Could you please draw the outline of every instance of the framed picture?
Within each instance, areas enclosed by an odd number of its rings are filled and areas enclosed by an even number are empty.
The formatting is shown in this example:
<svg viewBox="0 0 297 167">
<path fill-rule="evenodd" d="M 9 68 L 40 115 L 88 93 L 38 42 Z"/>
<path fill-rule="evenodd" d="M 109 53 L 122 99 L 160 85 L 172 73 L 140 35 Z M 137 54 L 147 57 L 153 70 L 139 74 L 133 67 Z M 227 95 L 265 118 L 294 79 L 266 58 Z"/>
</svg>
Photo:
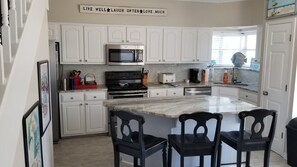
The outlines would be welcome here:
<svg viewBox="0 0 297 167">
<path fill-rule="evenodd" d="M 38 76 L 38 87 L 39 91 L 40 109 L 40 116 L 42 135 L 43 135 L 47 128 L 51 120 L 50 103 L 50 95 L 49 76 L 49 64 L 47 60 L 43 61 L 41 61 L 37 62 Z"/>
<path fill-rule="evenodd" d="M 267 19 L 275 18 L 280 17 L 291 15 L 297 14 L 296 13 L 296 0 L 268 0 L 267 3 Z"/>
<path fill-rule="evenodd" d="M 22 121 L 23 127 L 24 148 L 25 157 L 25 161 L 26 167 L 33 167 L 31 166 L 38 167 L 43 167 L 42 150 L 41 136 L 40 123 L 39 102 L 37 101 L 29 110 L 23 117 Z"/>
</svg>

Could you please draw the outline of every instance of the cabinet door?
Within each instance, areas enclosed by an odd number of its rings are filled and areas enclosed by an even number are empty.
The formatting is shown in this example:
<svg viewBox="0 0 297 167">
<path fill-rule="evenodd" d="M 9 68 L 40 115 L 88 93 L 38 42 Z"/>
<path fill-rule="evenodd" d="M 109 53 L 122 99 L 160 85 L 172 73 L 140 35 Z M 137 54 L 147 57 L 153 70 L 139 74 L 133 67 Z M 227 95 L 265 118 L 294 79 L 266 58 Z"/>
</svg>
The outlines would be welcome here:
<svg viewBox="0 0 297 167">
<path fill-rule="evenodd" d="M 184 62 L 196 62 L 197 52 L 197 29 L 193 28 L 184 28 L 182 31 L 182 46 L 181 61 Z"/>
<path fill-rule="evenodd" d="M 126 42 L 130 43 L 134 43 L 145 44 L 146 38 L 145 32 L 146 33 L 145 27 L 135 26 L 127 26 L 127 34 L 126 38 L 127 36 Z"/>
<path fill-rule="evenodd" d="M 107 123 L 106 108 L 103 106 L 102 101 L 97 102 L 93 102 L 87 101 L 85 102 L 86 120 L 86 133 L 90 134 L 94 133 L 98 133 L 107 132 Z"/>
<path fill-rule="evenodd" d="M 181 49 L 181 29 L 179 28 L 164 28 L 164 47 L 163 61 L 168 62 L 178 62 L 180 61 Z"/>
<path fill-rule="evenodd" d="M 199 29 L 198 32 L 198 37 L 197 56 L 197 60 L 200 62 L 209 62 L 211 59 L 212 41 L 212 34 L 213 34 L 212 30 L 208 29 Z"/>
<path fill-rule="evenodd" d="M 49 23 L 48 26 L 48 30 L 49 40 L 53 40 L 59 42 L 60 42 L 60 25 L 58 24 L 53 23 Z"/>
<path fill-rule="evenodd" d="M 82 63 L 83 59 L 83 27 L 78 25 L 62 25 L 62 57 L 61 64 L 78 64 Z"/>
<path fill-rule="evenodd" d="M 84 26 L 84 37 L 85 55 L 84 64 L 104 64 L 106 63 L 105 58 L 105 45 L 107 42 L 107 27 L 105 26 Z"/>
<path fill-rule="evenodd" d="M 149 92 L 149 97 L 165 97 L 167 93 L 166 90 L 167 89 L 150 89 Z"/>
<path fill-rule="evenodd" d="M 167 96 L 183 96 L 184 94 L 184 89 L 182 88 L 170 88 L 168 89 L 167 90 Z"/>
<path fill-rule="evenodd" d="M 221 87 L 220 86 L 219 92 L 220 96 L 230 97 L 234 98 L 238 98 L 239 96 L 239 92 L 238 88 Z"/>
<path fill-rule="evenodd" d="M 125 43 L 126 41 L 126 27 L 124 26 L 109 26 L 108 29 L 108 42 L 111 43 Z"/>
<path fill-rule="evenodd" d="M 258 94 L 254 92 L 240 89 L 239 92 L 239 96 L 240 100 L 242 100 L 249 103 L 256 105 L 257 105 L 258 101 Z"/>
<path fill-rule="evenodd" d="M 82 104 L 83 106 L 82 102 L 75 102 L 71 103 L 65 103 L 61 104 L 62 111 L 61 116 L 62 120 L 61 124 L 62 132 L 62 136 L 70 136 L 81 135 L 85 133 L 85 114 Z"/>
<path fill-rule="evenodd" d="M 146 47 L 147 45 L 146 52 L 146 59 L 147 63 L 153 63 L 160 62 L 162 61 L 163 49 L 163 28 L 159 27 L 149 27 L 151 28 L 147 28 L 147 38 Z"/>
</svg>

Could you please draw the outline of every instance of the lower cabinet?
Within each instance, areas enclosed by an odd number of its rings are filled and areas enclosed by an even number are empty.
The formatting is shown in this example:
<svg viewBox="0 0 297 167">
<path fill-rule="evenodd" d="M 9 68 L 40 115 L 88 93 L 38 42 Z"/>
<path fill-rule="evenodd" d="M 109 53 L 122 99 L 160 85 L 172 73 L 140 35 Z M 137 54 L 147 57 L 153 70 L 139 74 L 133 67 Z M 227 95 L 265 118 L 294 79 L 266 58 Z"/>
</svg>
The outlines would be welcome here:
<svg viewBox="0 0 297 167">
<path fill-rule="evenodd" d="M 226 87 L 212 86 L 212 96 L 222 96 L 229 97 L 238 98 L 239 96 L 239 89 L 237 88 Z"/>
<path fill-rule="evenodd" d="M 149 97 L 158 97 L 173 96 L 183 96 L 184 94 L 184 89 L 182 88 L 161 88 L 159 89 L 149 89 Z"/>
<path fill-rule="evenodd" d="M 246 102 L 256 105 L 258 105 L 258 94 L 256 92 L 245 90 L 240 90 L 239 93 L 239 99 Z"/>
<path fill-rule="evenodd" d="M 78 92 L 64 93 L 60 93 L 60 108 L 61 132 L 62 137 L 68 136 L 72 136 L 88 134 L 104 133 L 108 131 L 107 124 L 107 116 L 106 109 L 103 105 L 103 100 L 106 99 L 106 91 L 99 91 L 97 92 Z"/>
</svg>

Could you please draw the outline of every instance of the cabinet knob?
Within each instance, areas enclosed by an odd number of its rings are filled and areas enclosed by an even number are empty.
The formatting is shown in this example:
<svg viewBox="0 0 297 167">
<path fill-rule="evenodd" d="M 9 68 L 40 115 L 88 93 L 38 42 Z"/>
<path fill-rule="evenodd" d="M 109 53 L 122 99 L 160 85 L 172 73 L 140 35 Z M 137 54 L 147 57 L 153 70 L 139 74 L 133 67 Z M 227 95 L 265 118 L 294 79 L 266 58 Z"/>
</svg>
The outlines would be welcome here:
<svg viewBox="0 0 297 167">
<path fill-rule="evenodd" d="M 158 61 L 161 62 L 161 60 Z"/>
<path fill-rule="evenodd" d="M 71 97 L 69 98 L 72 100 L 75 98 Z"/>
<path fill-rule="evenodd" d="M 199 61 L 199 59 L 196 60 Z"/>
<path fill-rule="evenodd" d="M 126 41 L 122 40 L 123 43 Z"/>
<path fill-rule="evenodd" d="M 80 106 L 84 105 L 82 104 L 81 102 Z"/>
<path fill-rule="evenodd" d="M 87 62 L 87 60 L 84 60 L 84 62 Z"/>
<path fill-rule="evenodd" d="M 192 60 L 195 61 L 195 59 Z"/>
<path fill-rule="evenodd" d="M 165 60 L 162 61 L 165 62 Z"/>
<path fill-rule="evenodd" d="M 88 103 L 85 103 L 85 105 L 88 105 Z"/>
<path fill-rule="evenodd" d="M 246 99 L 248 96 L 249 95 L 246 95 Z"/>
<path fill-rule="evenodd" d="M 128 42 L 129 42 L 129 40 L 125 40 Z"/>
<path fill-rule="evenodd" d="M 156 93 L 156 95 L 159 95 L 159 93 Z"/>
<path fill-rule="evenodd" d="M 95 98 L 96 98 L 96 96 L 92 97 Z"/>
<path fill-rule="evenodd" d="M 81 62 L 82 62 L 82 60 L 78 60 Z"/>
<path fill-rule="evenodd" d="M 175 91 L 173 94 L 176 95 Z"/>
</svg>

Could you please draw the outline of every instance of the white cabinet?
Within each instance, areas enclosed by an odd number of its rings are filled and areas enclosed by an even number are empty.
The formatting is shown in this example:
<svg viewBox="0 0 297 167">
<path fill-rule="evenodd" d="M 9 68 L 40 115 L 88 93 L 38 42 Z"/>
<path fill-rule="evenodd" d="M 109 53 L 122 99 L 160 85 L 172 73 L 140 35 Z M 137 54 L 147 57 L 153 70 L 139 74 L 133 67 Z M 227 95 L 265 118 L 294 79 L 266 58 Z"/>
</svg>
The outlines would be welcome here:
<svg viewBox="0 0 297 167">
<path fill-rule="evenodd" d="M 181 50 L 181 28 L 176 28 L 172 27 L 174 28 L 164 28 L 164 32 L 163 55 L 163 62 L 174 62 L 178 63 L 180 62 Z"/>
<path fill-rule="evenodd" d="M 105 26 L 84 26 L 84 60 L 83 64 L 104 64 L 106 63 L 105 54 L 105 45 L 107 42 L 107 27 Z"/>
<path fill-rule="evenodd" d="M 163 59 L 163 28 L 161 27 L 148 27 L 147 30 L 147 35 L 146 40 L 147 38 L 146 45 L 146 63 L 154 63 L 161 62 Z"/>
<path fill-rule="evenodd" d="M 256 92 L 245 90 L 240 89 L 239 92 L 239 99 L 252 104 L 257 105 L 258 103 L 258 94 Z"/>
<path fill-rule="evenodd" d="M 107 26 L 94 26 L 70 25 L 66 25 L 62 25 L 62 55 L 61 64 L 105 64 L 105 45 L 107 42 Z"/>
<path fill-rule="evenodd" d="M 197 60 L 197 29 L 195 28 L 183 28 L 182 31 L 182 39 L 181 58 L 181 62 L 196 62 Z"/>
<path fill-rule="evenodd" d="M 146 35 L 145 32 L 146 32 L 145 27 L 137 26 L 108 26 L 108 42 L 111 43 L 136 43 L 145 44 L 145 39 Z"/>
<path fill-rule="evenodd" d="M 53 40 L 57 42 L 60 42 L 61 41 L 60 34 L 60 24 L 53 23 L 49 23 L 48 26 L 48 34 L 49 40 Z"/>
<path fill-rule="evenodd" d="M 184 94 L 184 89 L 182 88 L 160 88 L 158 89 L 149 89 L 149 97 L 158 97 L 173 96 L 183 96 Z"/>
<path fill-rule="evenodd" d="M 62 55 L 61 64 L 77 64 L 82 63 L 83 59 L 83 53 L 84 55 L 83 48 L 83 26 L 77 25 L 62 25 Z"/>
<path fill-rule="evenodd" d="M 238 98 L 239 96 L 239 89 L 237 88 L 226 87 L 212 86 L 212 96 L 223 96 L 227 97 Z"/>
<path fill-rule="evenodd" d="M 74 102 L 70 103 L 62 103 L 61 106 L 61 116 L 63 124 L 62 127 L 62 136 L 69 136 L 80 135 L 84 134 L 85 122 L 84 116 L 85 116 L 82 102 Z"/>
<path fill-rule="evenodd" d="M 212 35 L 213 33 L 211 29 L 199 29 L 198 31 L 198 35 L 197 52 L 197 59 L 195 59 L 199 62 L 209 62 L 211 59 L 212 41 Z"/>
<path fill-rule="evenodd" d="M 93 92 L 78 92 L 64 93 L 60 93 L 61 127 L 62 137 L 88 134 L 101 133 L 107 132 L 107 116 L 106 109 L 103 105 L 103 100 L 106 99 L 106 91 L 95 91 Z"/>
</svg>

